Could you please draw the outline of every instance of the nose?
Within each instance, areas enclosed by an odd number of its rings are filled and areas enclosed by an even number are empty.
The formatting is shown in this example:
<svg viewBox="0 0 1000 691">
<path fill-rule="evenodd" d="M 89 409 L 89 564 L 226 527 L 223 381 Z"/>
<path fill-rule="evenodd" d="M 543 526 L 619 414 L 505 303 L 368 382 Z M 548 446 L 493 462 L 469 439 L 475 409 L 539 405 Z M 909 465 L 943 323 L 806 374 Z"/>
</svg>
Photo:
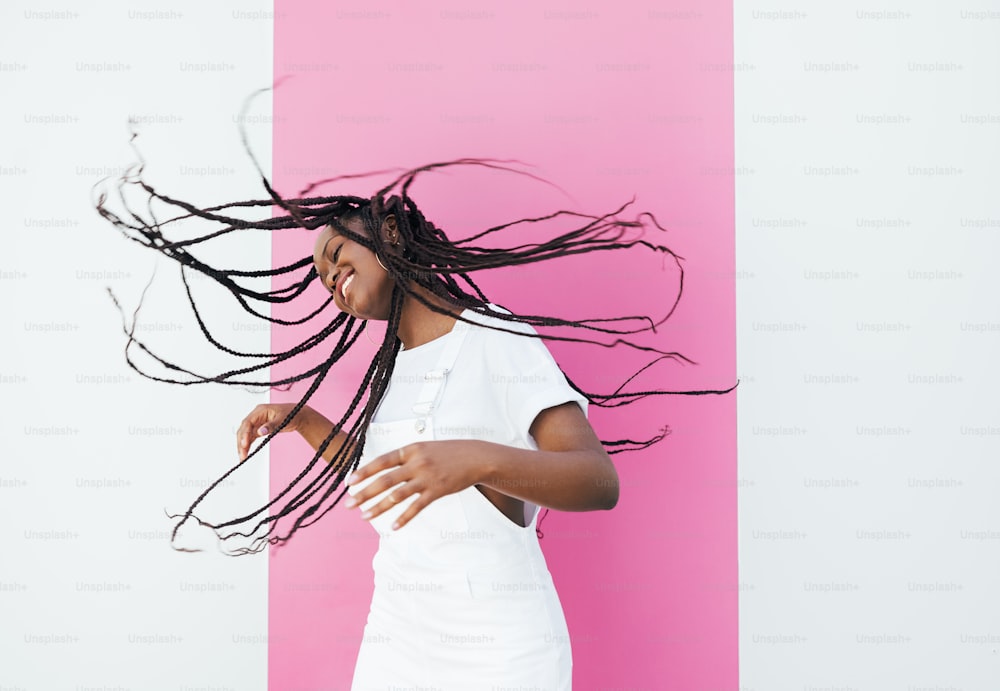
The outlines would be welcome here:
<svg viewBox="0 0 1000 691">
<path fill-rule="evenodd" d="M 316 267 L 317 278 L 319 279 L 321 284 L 327 289 L 332 290 L 336 273 L 335 268 L 331 264 L 325 272 Z"/>
<path fill-rule="evenodd" d="M 338 273 L 336 267 L 332 266 L 329 269 L 325 278 L 324 284 L 331 293 L 335 291 L 336 280 Z"/>
</svg>

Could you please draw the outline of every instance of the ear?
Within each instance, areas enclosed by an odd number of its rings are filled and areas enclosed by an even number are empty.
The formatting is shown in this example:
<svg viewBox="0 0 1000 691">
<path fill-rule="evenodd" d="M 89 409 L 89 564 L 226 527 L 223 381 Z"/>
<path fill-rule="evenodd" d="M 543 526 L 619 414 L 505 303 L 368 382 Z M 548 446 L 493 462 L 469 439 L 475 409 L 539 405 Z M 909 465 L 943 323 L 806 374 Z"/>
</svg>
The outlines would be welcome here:
<svg viewBox="0 0 1000 691">
<path fill-rule="evenodd" d="M 397 246 L 399 243 L 399 234 L 396 222 L 395 214 L 389 214 L 384 218 L 382 225 L 382 231 L 386 241 L 393 246 Z"/>
</svg>

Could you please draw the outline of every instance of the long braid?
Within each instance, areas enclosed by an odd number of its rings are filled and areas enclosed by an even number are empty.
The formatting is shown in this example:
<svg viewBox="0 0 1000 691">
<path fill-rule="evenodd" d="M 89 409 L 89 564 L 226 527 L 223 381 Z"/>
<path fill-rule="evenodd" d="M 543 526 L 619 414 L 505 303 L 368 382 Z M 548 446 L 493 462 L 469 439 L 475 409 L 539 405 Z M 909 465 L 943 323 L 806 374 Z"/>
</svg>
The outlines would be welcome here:
<svg viewBox="0 0 1000 691">
<path fill-rule="evenodd" d="M 654 331 L 674 313 L 683 291 L 683 259 L 665 246 L 627 234 L 634 229 L 649 230 L 645 218 L 659 231 L 665 231 L 650 212 L 640 212 L 633 221 L 618 218 L 635 199 L 600 217 L 562 210 L 543 216 L 519 219 L 453 240 L 426 218 L 408 192 L 420 173 L 458 165 L 483 166 L 538 178 L 493 159 L 461 159 L 408 169 L 370 198 L 354 196 L 307 196 L 320 182 L 309 186 L 295 199 L 283 199 L 260 173 L 269 199 L 233 202 L 202 208 L 161 193 L 142 179 L 143 164 L 131 169 L 118 182 L 117 195 L 126 213 L 119 215 L 107 207 L 108 194 L 102 191 L 95 203 L 98 212 L 128 238 L 179 263 L 185 292 L 201 333 L 210 345 L 231 357 L 258 360 L 254 364 L 211 375 L 198 374 L 166 360 L 134 336 L 138 306 L 129 325 L 115 296 L 111 296 L 122 315 L 127 364 L 145 378 L 185 385 L 207 383 L 262 387 L 284 387 L 310 379 L 308 388 L 293 408 L 247 457 L 253 457 L 303 409 L 332 368 L 351 349 L 366 324 L 341 312 L 292 348 L 279 353 L 250 353 L 226 346 L 213 335 L 199 310 L 186 272 L 196 271 L 226 289 L 246 313 L 277 326 L 308 324 L 328 309 L 332 297 L 301 318 L 281 319 L 259 311 L 253 304 L 286 304 L 305 294 L 318 277 L 309 256 L 280 267 L 259 270 L 215 268 L 191 252 L 205 243 L 233 232 L 315 229 L 330 225 L 343 235 L 376 253 L 395 282 L 386 334 L 345 411 L 300 473 L 264 506 L 231 520 L 213 523 L 194 514 L 205 498 L 247 461 L 234 466 L 200 494 L 178 518 L 172 536 L 190 519 L 213 530 L 222 541 L 238 537 L 252 540 L 230 553 L 245 555 L 288 540 L 299 529 L 313 524 L 339 503 L 347 489 L 343 479 L 358 466 L 375 410 L 387 391 L 400 347 L 397 335 L 405 297 L 412 297 L 433 311 L 472 323 L 481 323 L 438 306 L 415 289 L 415 285 L 474 314 L 491 318 L 485 326 L 521 336 L 633 349 L 653 358 L 611 393 L 585 392 L 568 377 L 569 384 L 596 407 L 615 408 L 650 396 L 726 394 L 736 387 L 673 392 L 646 386 L 640 392 L 623 390 L 654 364 L 665 359 L 694 363 L 683 355 L 634 342 L 630 335 Z M 671 258 L 681 277 L 677 294 L 664 317 L 638 315 L 569 320 L 552 316 L 495 311 L 471 275 L 478 271 L 528 264 L 597 251 L 627 251 L 635 248 Z M 499 248 L 477 246 L 483 238 L 523 224 L 543 223 L 556 218 L 579 218 L 583 225 L 547 240 Z M 335 334 L 338 341 L 321 363 L 270 381 L 246 380 L 244 376 L 302 356 L 323 345 Z M 645 440 L 603 440 L 610 454 L 647 448 L 669 435 L 669 426 Z M 163 234 L 184 220 L 223 226 L 190 239 L 169 239 Z M 175 376 L 157 376 L 138 368 L 128 351 L 132 344 Z M 390 251 L 380 231 L 384 218 L 394 215 L 404 250 L 400 253 Z M 612 338 L 547 333 L 525 334 L 515 326 L 568 327 Z M 284 214 L 248 220 L 230 214 L 278 207 Z M 145 197 L 145 216 L 128 205 L 126 191 L 137 188 Z M 340 432 L 345 435 L 332 460 L 313 472 Z M 250 289 L 241 280 L 271 278 L 271 290 Z M 154 203 L 178 213 L 160 220 L 154 213 Z M 358 234 L 346 223 L 359 220 L 364 231 Z M 331 181 L 372 175 L 341 175 Z M 512 329 L 496 324 L 510 321 Z"/>
</svg>

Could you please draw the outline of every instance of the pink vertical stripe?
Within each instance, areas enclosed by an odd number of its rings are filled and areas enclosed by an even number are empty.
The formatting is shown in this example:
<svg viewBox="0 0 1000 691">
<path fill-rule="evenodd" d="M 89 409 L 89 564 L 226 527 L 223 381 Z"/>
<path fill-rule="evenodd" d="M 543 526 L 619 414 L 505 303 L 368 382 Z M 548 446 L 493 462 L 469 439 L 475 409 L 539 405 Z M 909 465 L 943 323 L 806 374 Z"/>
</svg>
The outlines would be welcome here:
<svg viewBox="0 0 1000 691">
<path fill-rule="evenodd" d="M 649 343 L 690 356 L 701 366 L 658 365 L 646 381 L 665 388 L 724 388 L 735 381 L 733 58 L 732 7 L 728 2 L 628 4 L 601 2 L 499 4 L 483 11 L 462 3 L 360 3 L 292 1 L 275 2 L 275 76 L 292 76 L 275 92 L 273 183 L 285 195 L 320 177 L 475 156 L 522 160 L 571 195 L 515 175 L 466 168 L 425 176 L 410 191 L 428 217 L 455 237 L 477 228 L 564 208 L 592 214 L 608 212 L 636 195 L 636 202 L 623 216 L 647 209 L 671 232 L 654 237 L 685 257 L 684 297 L 674 316 Z M 579 514 L 551 512 L 543 522 L 543 546 L 563 602 L 573 643 L 575 688 L 735 688 L 738 683 L 737 610 L 736 394 L 725 397 L 670 397 L 608 412 L 594 408 L 590 419 L 603 438 L 646 437 L 666 422 L 675 432 L 648 452 L 615 456 L 622 484 L 621 501 L 614 511 Z M 276 690 L 348 688 L 372 589 L 370 564 L 375 534 L 355 514 L 339 508 L 270 557 L 269 687 Z M 493 300 L 514 310 L 588 318 L 629 313 L 663 315 L 677 284 L 659 257 L 597 254 L 483 277 L 480 283 Z M 565 371 L 587 389 L 609 392 L 642 361 L 632 353 L 550 345 Z M 355 359 L 324 386 L 314 404 L 331 418 L 338 417 L 374 347 L 362 338 Z M 310 451 L 298 438 L 279 439 L 272 450 L 272 491 L 282 489 Z M 273 251 L 275 267 L 312 253 L 312 234 L 276 233 Z M 327 187 L 324 192 L 369 196 L 383 177 Z M 271 345 L 282 350 L 302 339 L 305 329 L 275 328 Z M 303 388 L 272 396 L 293 401 Z M 507 236 L 531 238 L 530 225 Z M 274 315 L 293 314 L 281 305 Z"/>
</svg>

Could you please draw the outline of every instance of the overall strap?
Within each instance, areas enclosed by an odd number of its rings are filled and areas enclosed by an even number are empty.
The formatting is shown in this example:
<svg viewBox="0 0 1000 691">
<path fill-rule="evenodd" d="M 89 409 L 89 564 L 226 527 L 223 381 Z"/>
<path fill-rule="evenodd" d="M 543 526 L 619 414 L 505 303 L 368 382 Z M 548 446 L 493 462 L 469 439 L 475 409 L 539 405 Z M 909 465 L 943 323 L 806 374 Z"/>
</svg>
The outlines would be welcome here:
<svg viewBox="0 0 1000 691">
<path fill-rule="evenodd" d="M 424 374 L 425 381 L 417 397 L 417 402 L 412 408 L 414 413 L 418 418 L 416 426 L 418 432 L 422 432 L 426 425 L 426 419 L 437 405 L 444 388 L 447 376 L 452 370 L 470 328 L 469 324 L 460 320 L 456 320 L 445 347 L 434 368 Z"/>
</svg>

